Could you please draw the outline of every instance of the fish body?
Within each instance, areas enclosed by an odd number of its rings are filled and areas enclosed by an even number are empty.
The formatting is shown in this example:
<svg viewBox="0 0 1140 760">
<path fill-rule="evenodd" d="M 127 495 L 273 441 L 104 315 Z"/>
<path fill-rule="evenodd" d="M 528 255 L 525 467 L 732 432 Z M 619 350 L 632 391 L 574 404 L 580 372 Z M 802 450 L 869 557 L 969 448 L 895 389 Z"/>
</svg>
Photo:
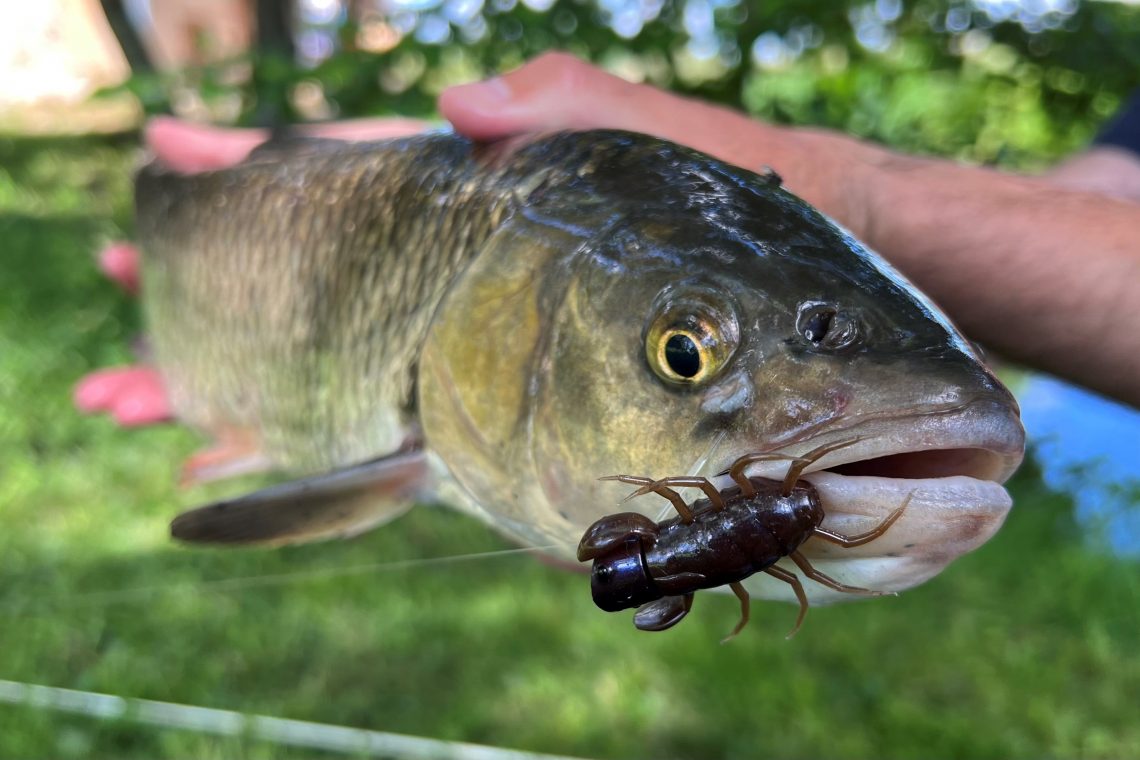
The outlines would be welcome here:
<svg viewBox="0 0 1140 760">
<path fill-rule="evenodd" d="M 887 542 L 831 558 L 829 546 L 803 547 L 834 575 L 871 588 L 896 589 L 919 583 L 994 533 L 1011 505 L 1000 484 L 1020 462 L 1024 440 L 1015 402 L 944 316 L 880 258 L 768 176 L 755 174 L 656 138 L 611 130 L 537 136 L 486 146 L 444 133 L 378 143 L 307 141 L 272 145 L 230 169 L 184 177 L 154 164 L 142 171 L 137 188 L 145 303 L 155 354 L 179 418 L 215 436 L 241 434 L 272 467 L 310 479 L 196 513 L 182 527 L 210 523 L 201 537 L 223 538 L 239 514 L 256 537 L 282 516 L 303 513 L 304 529 L 284 528 L 283 540 L 350 532 L 367 522 L 346 503 L 399 505 L 438 492 L 517 539 L 536 546 L 561 545 L 569 557 L 584 529 L 620 501 L 624 487 L 597 478 L 615 473 L 715 476 L 743 454 L 774 449 L 792 455 L 841 437 L 860 440 L 807 469 L 837 530 L 875 523 L 911 494 L 911 505 Z M 313 505 L 326 496 L 336 529 L 321 532 Z M 769 461 L 748 472 L 759 477 L 782 477 L 781 464 Z M 785 590 L 757 579 L 751 591 L 761 596 L 787 596 Z"/>
<path fill-rule="evenodd" d="M 145 305 L 151 338 L 178 418 L 209 433 L 234 428 L 253 432 L 261 450 L 276 469 L 298 473 L 321 472 L 397 450 L 415 425 L 413 394 L 416 364 L 432 317 L 450 282 L 476 255 L 513 199 L 498 170 L 481 168 L 470 156 L 471 147 L 456 139 L 418 138 L 380 147 L 313 140 L 268 147 L 233 169 L 190 176 L 177 175 L 152 164 L 139 175 L 137 191 L 139 231 L 144 253 Z"/>
</svg>

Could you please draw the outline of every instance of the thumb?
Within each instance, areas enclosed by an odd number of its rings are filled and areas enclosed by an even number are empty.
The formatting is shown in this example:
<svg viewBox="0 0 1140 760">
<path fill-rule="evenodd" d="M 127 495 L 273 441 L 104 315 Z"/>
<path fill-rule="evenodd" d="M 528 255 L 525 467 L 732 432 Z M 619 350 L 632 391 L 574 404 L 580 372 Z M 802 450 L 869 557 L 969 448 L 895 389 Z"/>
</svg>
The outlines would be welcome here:
<svg viewBox="0 0 1140 760">
<path fill-rule="evenodd" d="M 562 129 L 614 128 L 644 133 L 686 145 L 735 164 L 758 170 L 765 165 L 784 164 L 787 157 L 779 129 L 751 120 L 740 113 L 669 93 L 648 85 L 631 83 L 564 53 L 547 53 L 505 75 L 481 82 L 449 88 L 440 95 L 439 109 L 457 132 L 477 140 L 495 140 L 518 133 Z"/>
<path fill-rule="evenodd" d="M 265 130 L 251 129 L 224 129 L 186 122 L 167 117 L 156 117 L 145 127 L 145 141 L 156 157 L 172 169 L 182 172 L 196 172 L 216 169 L 238 163 L 269 136 Z"/>
<path fill-rule="evenodd" d="M 654 114 L 661 109 L 661 100 L 674 98 L 650 87 L 630 83 L 564 53 L 548 53 L 505 75 L 480 82 L 452 87 L 443 92 L 439 100 L 439 110 L 453 124 L 457 132 L 478 140 L 492 140 L 516 133 L 557 129 L 618 128 L 651 133 Z"/>
</svg>

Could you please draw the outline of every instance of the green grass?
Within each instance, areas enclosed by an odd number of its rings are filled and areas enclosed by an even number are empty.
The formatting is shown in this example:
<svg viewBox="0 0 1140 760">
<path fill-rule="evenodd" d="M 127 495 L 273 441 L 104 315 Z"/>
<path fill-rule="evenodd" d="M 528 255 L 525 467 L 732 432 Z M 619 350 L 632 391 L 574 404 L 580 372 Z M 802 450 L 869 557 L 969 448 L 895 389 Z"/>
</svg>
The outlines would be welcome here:
<svg viewBox="0 0 1140 760">
<path fill-rule="evenodd" d="M 737 618 L 733 598 L 703 594 L 689 621 L 664 635 L 637 633 L 626 616 L 601 614 L 592 606 L 584 577 L 557 571 L 522 556 L 341 575 L 264 587 L 218 588 L 209 581 L 494 550 L 508 546 L 481 526 L 448 510 L 425 508 L 358 540 L 273 551 L 201 551 L 171 545 L 166 522 L 178 510 L 206 497 L 174 487 L 178 463 L 200 443 L 192 433 L 169 427 L 124 432 L 102 418 L 83 418 L 71 409 L 70 388 L 86 370 L 130 360 L 127 344 L 139 328 L 133 305 L 95 272 L 91 255 L 103 241 L 129 234 L 129 170 L 135 157 L 129 142 L 0 140 L 0 247 L 3 265 L 0 331 L 0 678 L 533 750 L 602 757 L 1134 757 L 1140 755 L 1139 575 L 1136 566 L 1089 549 L 1073 522 L 1069 498 L 1048 491 L 1031 465 L 1012 484 L 1017 506 L 998 537 L 929 583 L 902 596 L 812 610 L 799 636 L 783 640 L 795 612 L 789 605 L 757 604 L 752 625 L 730 646 L 716 644 Z M 269 758 L 314 756 L 268 745 L 0 705 L 0 757 Z M 151 592 L 116 600 L 91 593 L 145 587 Z"/>
</svg>

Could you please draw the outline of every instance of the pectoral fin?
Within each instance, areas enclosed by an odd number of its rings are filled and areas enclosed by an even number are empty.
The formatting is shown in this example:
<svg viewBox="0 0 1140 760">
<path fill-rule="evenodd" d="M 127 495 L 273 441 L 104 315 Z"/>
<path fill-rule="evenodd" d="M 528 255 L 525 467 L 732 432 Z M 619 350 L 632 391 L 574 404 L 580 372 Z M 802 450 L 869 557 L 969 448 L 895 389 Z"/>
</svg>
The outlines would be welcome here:
<svg viewBox="0 0 1140 760">
<path fill-rule="evenodd" d="M 277 545 L 299 543 L 356 535 L 400 516 L 413 505 L 416 497 L 425 490 L 430 474 L 423 451 L 405 452 L 303 479 L 272 486 L 235 499 L 214 503 L 179 514 L 171 524 L 171 534 L 177 540 L 199 543 Z"/>
</svg>

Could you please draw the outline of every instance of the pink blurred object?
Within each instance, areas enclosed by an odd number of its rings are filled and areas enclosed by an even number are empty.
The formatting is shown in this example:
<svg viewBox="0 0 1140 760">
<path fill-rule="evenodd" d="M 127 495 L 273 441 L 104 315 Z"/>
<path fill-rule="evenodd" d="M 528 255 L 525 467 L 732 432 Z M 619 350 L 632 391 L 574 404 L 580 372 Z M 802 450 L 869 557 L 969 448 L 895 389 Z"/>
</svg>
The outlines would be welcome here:
<svg viewBox="0 0 1140 760">
<path fill-rule="evenodd" d="M 154 368 L 139 366 L 131 366 L 99 370 L 84 377 L 76 386 L 73 397 L 76 408 L 85 413 L 107 412 L 123 427 L 134 427 L 148 425 L 171 420 L 172 414 L 166 392 L 159 373 Z"/>
<path fill-rule="evenodd" d="M 101 251 L 98 257 L 100 270 L 109 278 L 118 284 L 128 293 L 132 295 L 137 295 L 139 287 L 139 254 L 137 249 L 128 243 L 116 242 L 109 245 Z"/>
</svg>

